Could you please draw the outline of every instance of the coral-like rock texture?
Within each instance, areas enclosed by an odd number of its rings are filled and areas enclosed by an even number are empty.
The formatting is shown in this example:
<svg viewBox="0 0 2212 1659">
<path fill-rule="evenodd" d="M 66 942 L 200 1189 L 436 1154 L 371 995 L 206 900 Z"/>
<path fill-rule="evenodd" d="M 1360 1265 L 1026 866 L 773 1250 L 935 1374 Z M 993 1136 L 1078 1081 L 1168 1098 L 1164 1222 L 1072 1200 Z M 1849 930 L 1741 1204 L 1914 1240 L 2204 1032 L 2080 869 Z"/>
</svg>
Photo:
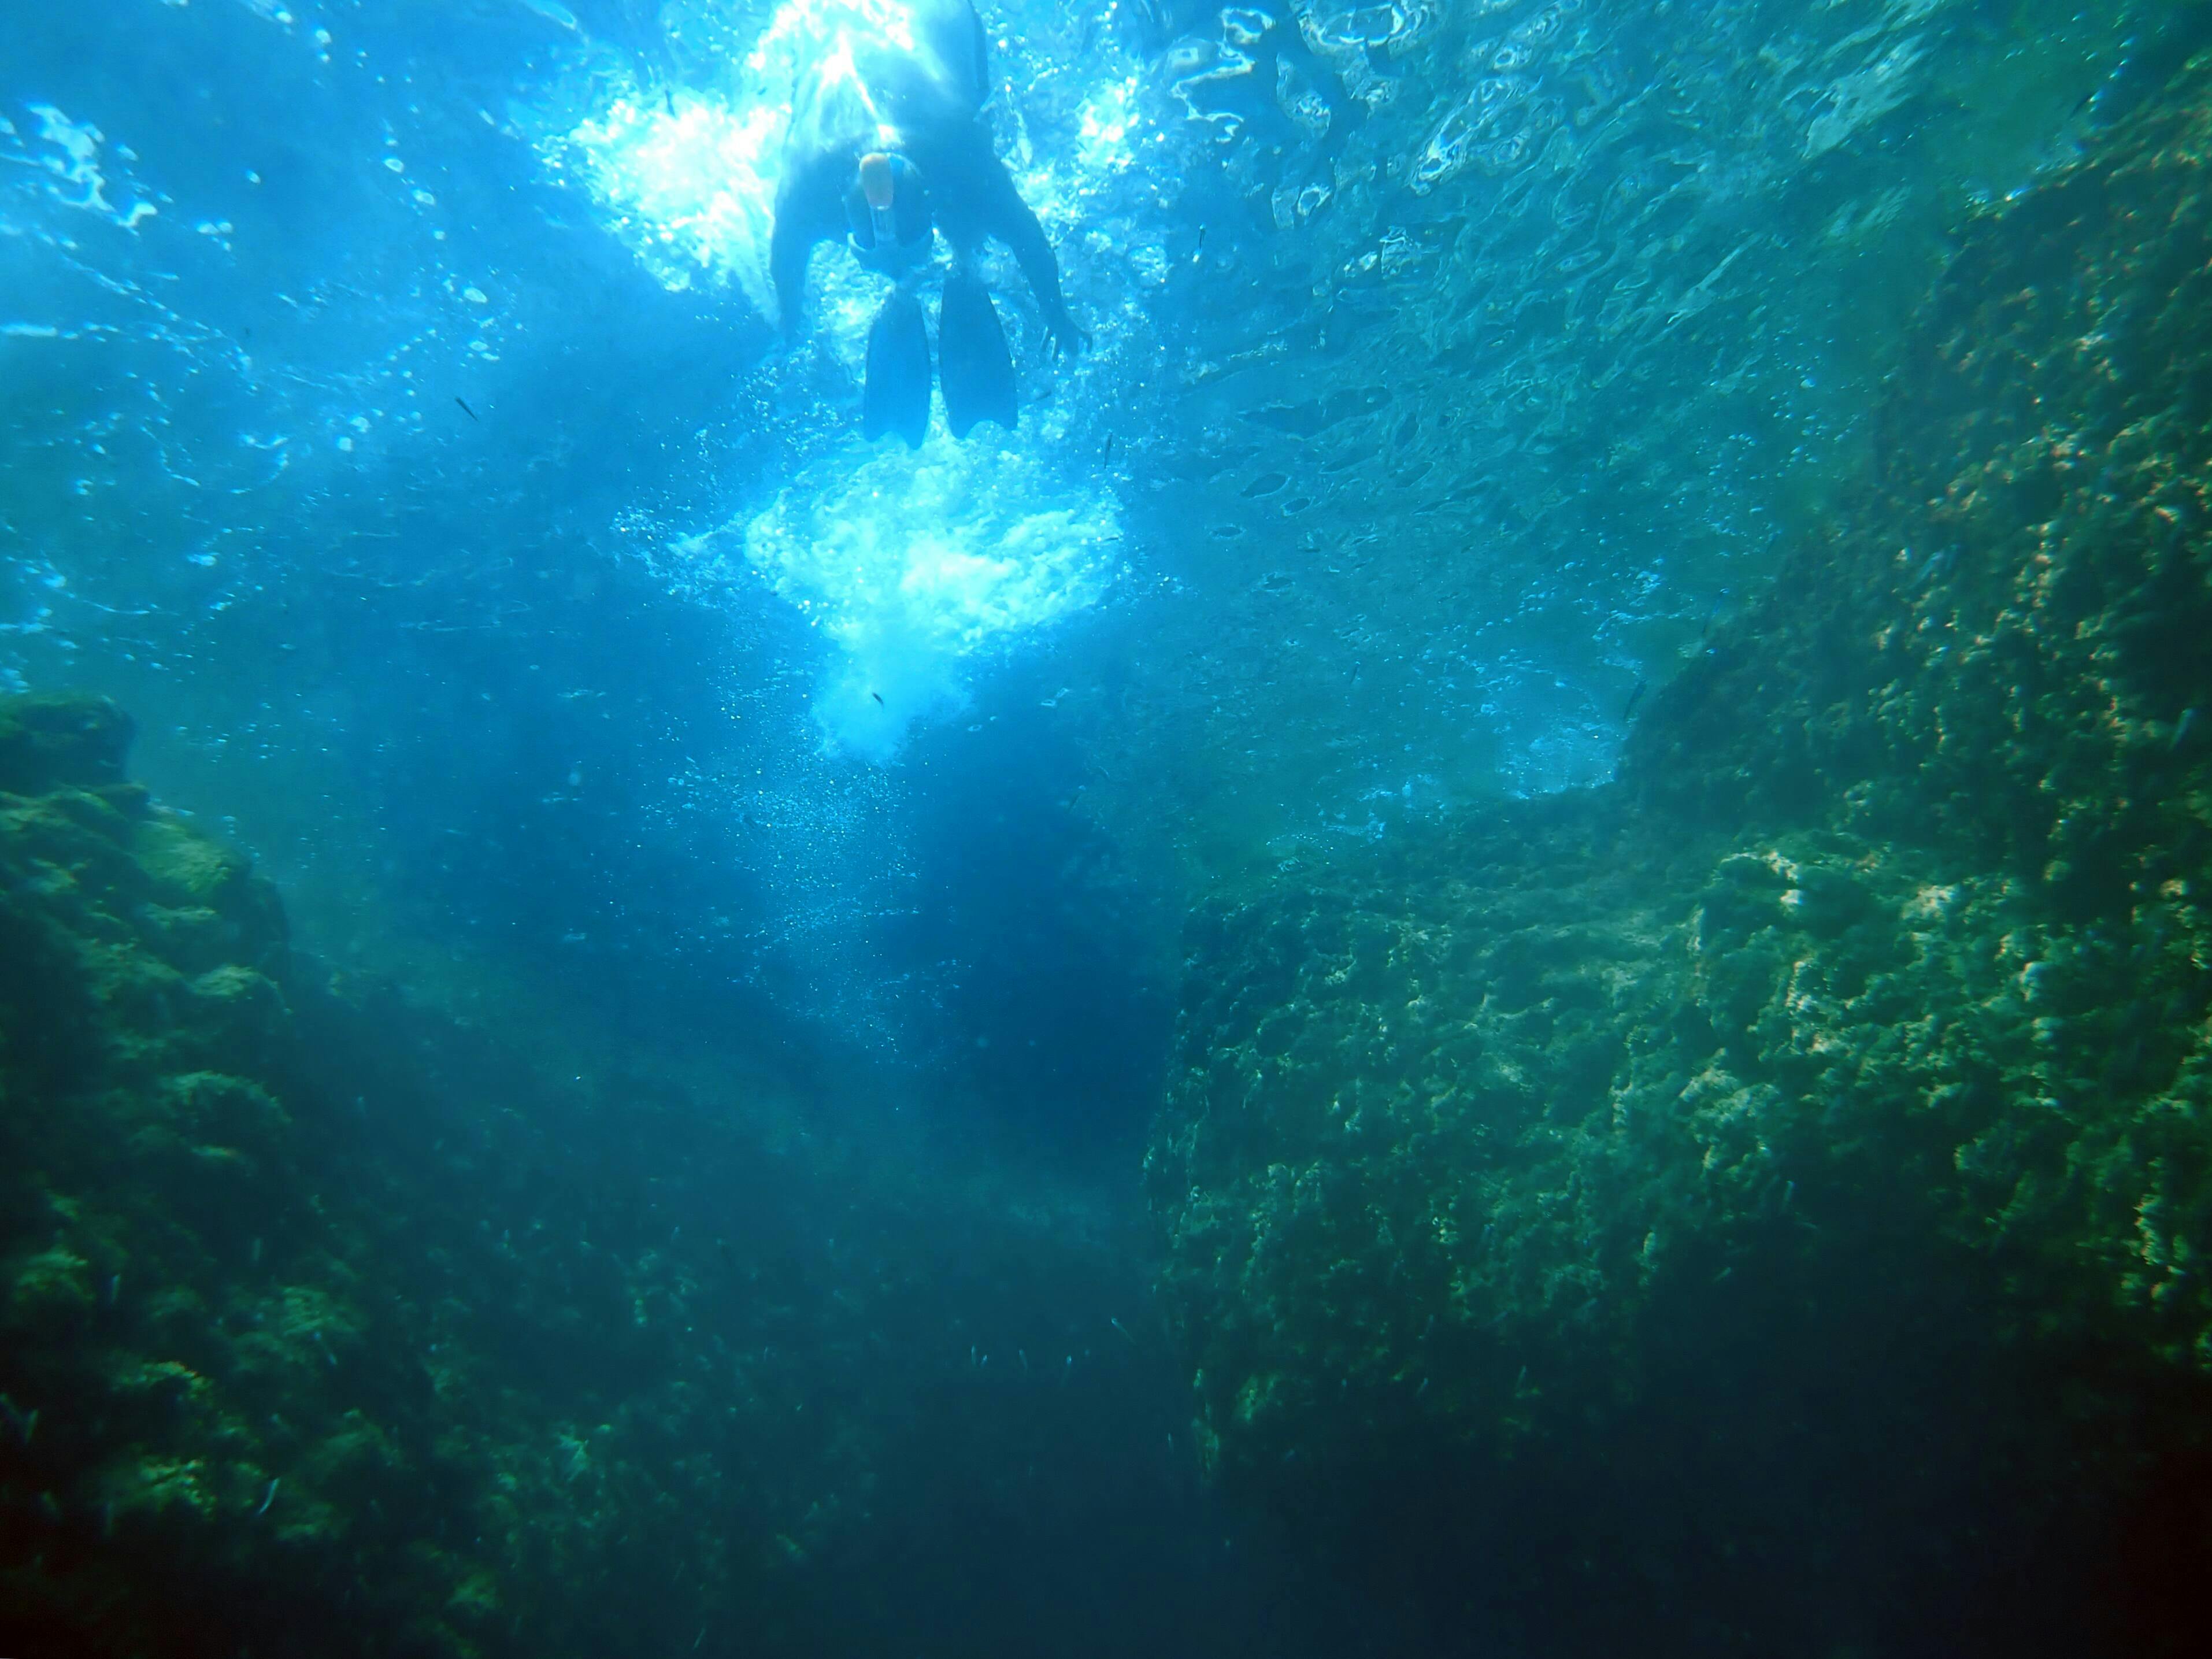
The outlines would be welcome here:
<svg viewBox="0 0 2212 1659">
<path fill-rule="evenodd" d="M 1158 1525 L 1162 1422 L 1176 1386 L 1157 1349 L 1113 1335 L 1109 1314 L 1134 1314 L 1144 1276 L 1117 1238 L 1035 1204 L 1012 1219 L 989 1194 L 927 1180 L 924 1150 L 818 1132 L 741 1048 L 694 1060 L 595 1042 L 588 1017 L 562 1028 L 533 994 L 488 984 L 499 1025 L 476 1027 L 295 951 L 276 891 L 240 854 L 125 777 L 130 720 L 102 698 L 46 695 L 0 698 L 0 1654 L 575 1658 L 619 1652 L 804 1654 L 943 1646 L 945 1631 L 1002 1628 L 1010 1651 L 1075 1590 L 1025 1568 L 1020 1550 L 1056 1536 L 1055 1561 L 1079 1563 L 1102 1513 Z M 975 1561 L 987 1554 L 1012 1564 L 986 1589 Z M 922 1538 L 918 1512 L 963 1517 Z"/>
<path fill-rule="evenodd" d="M 0 702 L 0 1577 L 11 1635 L 50 1650 L 162 1651 L 194 1625 L 196 1643 L 240 1627 L 222 1602 L 250 1577 L 264 1607 L 348 1579 L 356 1559 L 374 1562 L 380 1581 L 365 1596 L 388 1607 L 441 1607 L 463 1575 L 459 1563 L 380 1540 L 377 1515 L 428 1498 L 440 1457 L 426 1435 L 417 1378 L 388 1343 L 392 1315 L 363 1294 L 356 1261 L 362 1243 L 302 1172 L 302 1140 L 291 1117 L 299 1042 L 283 982 L 291 964 L 281 904 L 242 858 L 124 781 L 129 719 L 104 699 L 36 696 Z M 426 1651 L 455 1645 L 457 1630 L 422 1631 Z"/>
<path fill-rule="evenodd" d="M 104 699 L 44 696 L 0 700 L 0 1637 L 10 1651 L 129 1654 L 594 1652 L 662 1620 L 659 1640 L 745 1618 L 760 1635 L 775 1619 L 761 1580 L 790 1574 L 834 1528 L 854 1462 L 837 1419 L 793 1422 L 791 1401 L 812 1392 L 787 1309 L 753 1292 L 762 1268 L 728 1234 L 759 1156 L 691 1133 L 688 1150 L 724 1229 L 676 1257 L 675 1184 L 561 1146 L 590 1115 L 443 1022 L 374 992 L 342 999 L 289 949 L 278 896 L 240 856 L 124 779 L 130 720 Z M 633 1088 L 624 1144 L 646 1143 L 662 1115 Z M 661 1599 L 647 1613 L 605 1594 L 609 1582 Z M 859 1332 L 810 1333 L 832 1355 Z M 686 1379 L 711 1370 L 726 1380 L 711 1395 Z"/>
<path fill-rule="evenodd" d="M 1799 1652 L 2160 1650 L 2175 1590 L 2212 1565 L 2203 1460 L 2212 1364 L 2212 71 L 2202 62 L 2087 155 L 1974 222 L 1899 356 L 1883 408 L 1879 471 L 1648 710 L 1610 787 L 1478 813 L 1223 905 L 1193 927 L 1178 1058 L 1147 1164 L 1170 1253 L 1162 1291 L 1193 1355 L 1201 1441 L 1221 1477 L 1405 1583 L 1436 1629 L 1571 1651 L 1575 1632 L 1647 1650 Z"/>
</svg>

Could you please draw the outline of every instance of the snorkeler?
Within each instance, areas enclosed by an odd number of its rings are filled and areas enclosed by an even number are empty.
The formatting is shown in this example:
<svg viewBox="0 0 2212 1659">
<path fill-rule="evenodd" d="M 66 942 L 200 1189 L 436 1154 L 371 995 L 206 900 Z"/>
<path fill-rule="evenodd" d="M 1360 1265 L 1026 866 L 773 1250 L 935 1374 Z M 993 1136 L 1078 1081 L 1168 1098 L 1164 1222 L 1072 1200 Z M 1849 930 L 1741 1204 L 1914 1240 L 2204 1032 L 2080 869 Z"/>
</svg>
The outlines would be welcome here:
<svg viewBox="0 0 2212 1659">
<path fill-rule="evenodd" d="M 841 19 L 824 33 L 797 88 L 775 207 L 770 264 L 786 336 L 798 331 L 809 255 L 817 242 L 842 234 L 862 263 L 897 283 L 870 328 L 863 404 L 863 432 L 871 440 L 890 431 L 918 447 L 927 430 L 932 378 L 928 336 L 915 286 L 933 261 L 933 234 L 941 230 L 953 254 L 941 291 L 938 330 L 939 366 L 949 427 L 957 439 L 987 419 L 1012 429 L 1018 420 L 1014 371 L 999 317 L 974 264 L 988 237 L 1008 246 L 1024 270 L 1056 345 L 1076 351 L 1089 343 L 1064 303 L 1054 250 L 995 154 L 981 112 L 988 90 L 986 34 L 971 0 L 893 0 L 888 7 L 830 8 Z"/>
</svg>

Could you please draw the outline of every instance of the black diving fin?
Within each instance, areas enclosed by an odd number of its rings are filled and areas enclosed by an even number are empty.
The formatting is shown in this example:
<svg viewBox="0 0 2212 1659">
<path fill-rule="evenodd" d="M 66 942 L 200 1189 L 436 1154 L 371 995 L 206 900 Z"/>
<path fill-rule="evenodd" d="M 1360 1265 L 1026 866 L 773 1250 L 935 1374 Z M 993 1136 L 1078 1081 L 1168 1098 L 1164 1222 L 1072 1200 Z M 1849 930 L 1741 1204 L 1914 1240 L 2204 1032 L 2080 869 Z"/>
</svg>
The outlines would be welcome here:
<svg viewBox="0 0 2212 1659">
<path fill-rule="evenodd" d="M 902 287 L 887 298 L 872 325 L 867 347 L 863 403 L 863 433 L 870 442 L 889 432 L 903 437 L 910 447 L 920 447 L 926 435 L 929 416 L 932 374 L 927 326 L 918 300 Z"/>
<path fill-rule="evenodd" d="M 939 368 L 949 426 L 955 437 L 963 439 L 979 421 L 994 421 L 1012 431 L 1018 424 L 1016 381 L 1006 337 L 989 294 L 979 277 L 956 269 L 945 280 L 939 324 Z"/>
</svg>

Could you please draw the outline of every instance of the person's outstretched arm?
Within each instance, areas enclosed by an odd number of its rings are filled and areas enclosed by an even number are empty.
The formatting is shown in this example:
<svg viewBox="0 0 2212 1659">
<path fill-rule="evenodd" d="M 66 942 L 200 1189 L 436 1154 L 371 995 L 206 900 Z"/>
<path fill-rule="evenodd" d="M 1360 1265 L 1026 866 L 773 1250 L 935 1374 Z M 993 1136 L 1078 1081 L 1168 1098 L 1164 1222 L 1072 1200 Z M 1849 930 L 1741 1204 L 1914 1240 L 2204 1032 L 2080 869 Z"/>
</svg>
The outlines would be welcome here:
<svg viewBox="0 0 2212 1659">
<path fill-rule="evenodd" d="M 779 324 L 787 340 L 797 336 L 803 312 L 806 272 L 811 249 L 816 243 L 837 233 L 844 220 L 836 171 L 816 166 L 787 180 L 778 194 L 771 240 L 770 270 L 778 303 Z"/>
<path fill-rule="evenodd" d="M 1056 344 L 1071 351 L 1079 351 L 1090 343 L 1090 336 L 1076 325 L 1062 295 L 1055 254 L 1037 218 L 1020 196 L 1003 166 L 994 156 L 981 170 L 983 227 L 1012 250 L 1030 287 Z"/>
</svg>

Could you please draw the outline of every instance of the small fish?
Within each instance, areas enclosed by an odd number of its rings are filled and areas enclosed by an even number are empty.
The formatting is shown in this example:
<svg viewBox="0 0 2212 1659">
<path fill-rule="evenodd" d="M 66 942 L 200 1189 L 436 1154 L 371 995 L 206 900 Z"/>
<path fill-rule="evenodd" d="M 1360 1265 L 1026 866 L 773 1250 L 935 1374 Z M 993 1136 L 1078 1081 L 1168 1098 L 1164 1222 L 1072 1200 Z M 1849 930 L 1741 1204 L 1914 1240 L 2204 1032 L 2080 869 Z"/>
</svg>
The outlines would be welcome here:
<svg viewBox="0 0 2212 1659">
<path fill-rule="evenodd" d="M 878 706 L 884 706 L 884 701 L 879 693 L 872 691 L 870 695 Z"/>
<path fill-rule="evenodd" d="M 454 401 L 462 411 L 473 422 L 480 423 L 480 420 L 474 411 L 460 396 L 455 395 Z"/>
<path fill-rule="evenodd" d="M 574 14 L 556 0 L 521 0 L 522 3 L 530 10 L 557 26 L 572 32 L 580 33 L 580 26 Z"/>
<path fill-rule="evenodd" d="M 1110 466 L 1113 454 L 1114 444 L 1114 434 L 1109 433 L 1105 441 L 1102 455 L 1102 467 Z"/>
<path fill-rule="evenodd" d="M 1955 546 L 1946 546 L 1929 555 L 1907 585 L 1907 591 L 1917 590 L 1948 573 L 1956 560 L 1957 550 Z"/>
<path fill-rule="evenodd" d="M 1646 690 L 1646 682 L 1639 678 L 1630 693 L 1623 710 L 1621 720 L 1625 723 L 1632 716 Z"/>
<path fill-rule="evenodd" d="M 1202 224 L 1198 230 L 1194 251 L 1194 254 L 1202 252 L 1205 246 L 1207 232 L 1207 227 Z"/>
<path fill-rule="evenodd" d="M 664 88 L 664 96 L 667 113 L 672 119 L 676 114 L 672 89 Z"/>
</svg>

